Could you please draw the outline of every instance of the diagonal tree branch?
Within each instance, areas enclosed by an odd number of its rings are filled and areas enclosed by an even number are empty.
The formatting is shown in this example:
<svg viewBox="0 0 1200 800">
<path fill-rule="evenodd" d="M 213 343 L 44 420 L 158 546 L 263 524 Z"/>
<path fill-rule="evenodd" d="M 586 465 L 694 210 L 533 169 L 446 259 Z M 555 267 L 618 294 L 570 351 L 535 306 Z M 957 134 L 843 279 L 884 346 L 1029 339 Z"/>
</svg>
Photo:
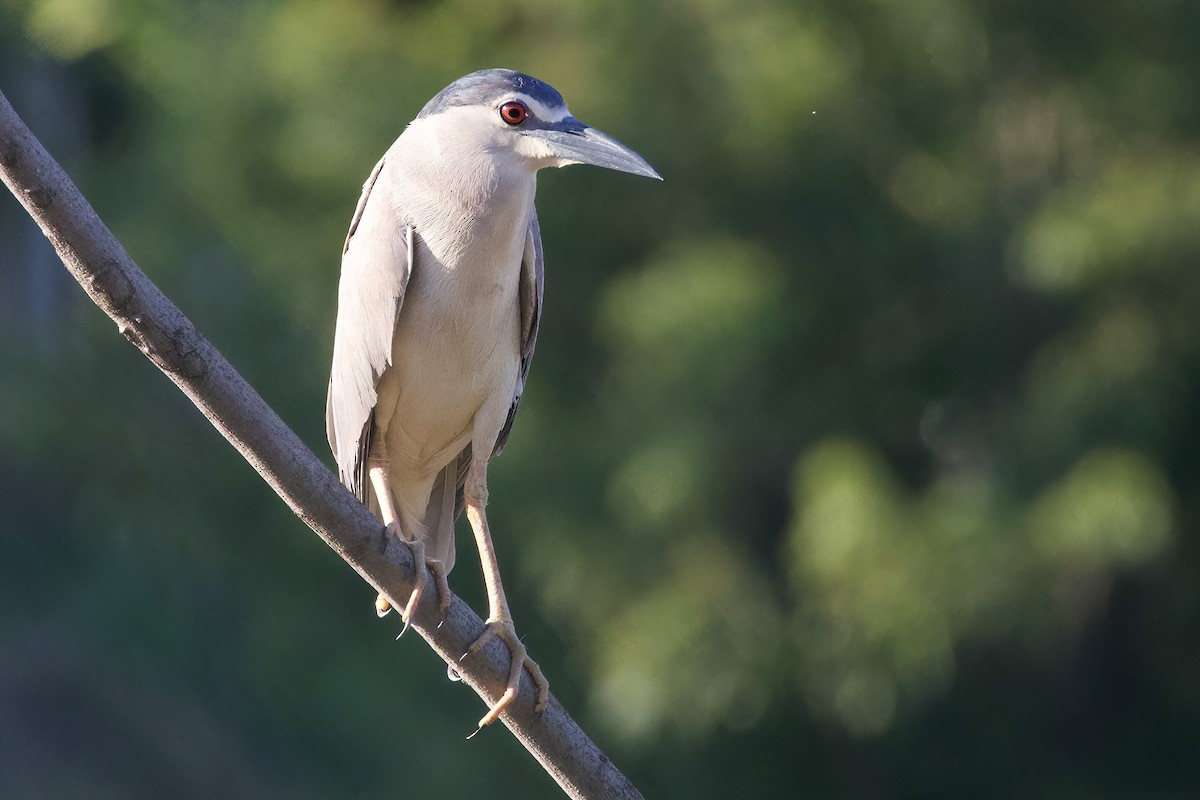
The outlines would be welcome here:
<svg viewBox="0 0 1200 800">
<path fill-rule="evenodd" d="M 95 303 L 117 323 L 119 331 L 170 378 L 303 521 L 394 606 L 402 607 L 412 588 L 415 571 L 409 548 L 383 534 L 383 525 L 362 506 L 169 299 L 137 267 L 58 164 L 47 153 L 0 92 L 0 177 L 51 241 L 63 263 Z M 535 699 L 531 681 L 525 680 L 519 697 L 500 718 L 571 798 L 641 799 L 640 793 L 584 733 L 553 696 L 540 719 L 532 713 Z M 504 689 L 509 663 L 508 650 L 497 639 L 461 665 L 456 661 L 483 628 L 483 622 L 461 599 L 454 597 L 441 627 L 437 626 L 436 593 L 427 591 L 415 616 L 414 628 L 447 663 L 455 663 L 465 682 L 490 704 Z"/>
</svg>

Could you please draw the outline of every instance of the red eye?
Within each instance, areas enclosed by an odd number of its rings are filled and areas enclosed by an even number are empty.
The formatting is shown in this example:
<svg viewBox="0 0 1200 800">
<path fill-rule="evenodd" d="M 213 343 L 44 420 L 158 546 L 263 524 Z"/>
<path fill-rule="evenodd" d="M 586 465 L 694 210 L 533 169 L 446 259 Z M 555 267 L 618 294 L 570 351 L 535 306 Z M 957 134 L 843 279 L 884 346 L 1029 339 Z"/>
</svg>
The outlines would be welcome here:
<svg viewBox="0 0 1200 800">
<path fill-rule="evenodd" d="M 516 101 L 511 101 L 504 104 L 500 107 L 500 115 L 503 120 L 510 125 L 516 126 L 524 122 L 528 115 L 528 108 L 523 104 Z"/>
</svg>

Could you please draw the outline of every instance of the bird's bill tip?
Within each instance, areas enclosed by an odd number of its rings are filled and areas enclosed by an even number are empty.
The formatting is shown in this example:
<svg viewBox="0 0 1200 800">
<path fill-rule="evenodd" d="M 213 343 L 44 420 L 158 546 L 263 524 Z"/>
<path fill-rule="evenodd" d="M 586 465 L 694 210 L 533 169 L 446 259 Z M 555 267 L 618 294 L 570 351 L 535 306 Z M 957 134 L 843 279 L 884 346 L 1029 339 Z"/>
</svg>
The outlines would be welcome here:
<svg viewBox="0 0 1200 800">
<path fill-rule="evenodd" d="M 548 130 L 540 132 L 550 144 L 556 157 L 562 160 L 562 165 L 585 164 L 662 181 L 662 177 L 640 154 L 612 137 L 594 128 L 580 124 L 568 130 Z"/>
</svg>

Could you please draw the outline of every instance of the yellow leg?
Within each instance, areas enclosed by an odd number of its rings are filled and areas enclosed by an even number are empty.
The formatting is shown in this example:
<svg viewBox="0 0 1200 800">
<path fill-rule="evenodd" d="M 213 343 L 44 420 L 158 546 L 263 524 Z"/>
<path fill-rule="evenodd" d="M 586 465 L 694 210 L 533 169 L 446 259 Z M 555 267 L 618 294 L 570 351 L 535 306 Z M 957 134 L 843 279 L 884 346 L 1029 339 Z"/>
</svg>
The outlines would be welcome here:
<svg viewBox="0 0 1200 800">
<path fill-rule="evenodd" d="M 486 461 L 474 461 L 471 467 L 465 488 L 466 513 L 474 533 L 480 557 L 489 603 L 489 614 L 484 631 L 469 648 L 463 659 L 477 652 L 492 638 L 498 638 L 505 643 L 511 653 L 511 667 L 505 690 L 479 722 L 481 728 L 495 721 L 517 696 L 522 668 L 528 669 L 538 693 L 534 709 L 536 714 L 544 711 L 548 703 L 548 682 L 537 663 L 530 658 L 524 645 L 517 637 L 501 581 L 498 564 L 484 508 L 487 500 Z"/>
<path fill-rule="evenodd" d="M 417 573 L 416 582 L 404 609 L 400 613 L 405 625 L 397 638 L 407 631 L 431 573 L 434 578 L 439 600 L 439 613 L 444 616 L 450 600 L 450 592 L 444 567 L 439 560 L 425 558 L 423 542 L 407 537 L 399 523 L 395 500 L 390 487 L 387 462 L 381 459 L 372 459 L 368 472 L 372 487 L 378 500 L 383 520 L 388 529 L 386 534 L 395 536 L 412 550 Z M 375 602 L 377 615 L 383 617 L 390 611 L 391 605 L 383 595 L 379 593 Z"/>
</svg>

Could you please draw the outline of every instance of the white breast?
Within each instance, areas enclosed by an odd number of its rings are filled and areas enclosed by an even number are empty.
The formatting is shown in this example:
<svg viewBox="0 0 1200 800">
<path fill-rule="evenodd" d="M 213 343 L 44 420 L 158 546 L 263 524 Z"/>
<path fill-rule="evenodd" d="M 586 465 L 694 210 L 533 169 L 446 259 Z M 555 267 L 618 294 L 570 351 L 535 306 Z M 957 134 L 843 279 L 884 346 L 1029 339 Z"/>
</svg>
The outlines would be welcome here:
<svg viewBox="0 0 1200 800">
<path fill-rule="evenodd" d="M 386 444 L 394 471 L 424 474 L 441 469 L 470 442 L 473 424 L 481 408 L 502 411 L 486 447 L 491 448 L 514 394 L 520 363 L 520 314 L 518 292 L 521 266 L 535 190 L 535 173 L 521 165 L 510 165 L 475 146 L 458 155 L 447 151 L 447 137 L 420 136 L 415 124 L 392 148 L 408 148 L 398 160 L 407 168 L 390 173 L 383 189 L 398 218 L 415 227 L 414 266 L 398 318 L 392 347 L 392 365 L 380 381 L 376 420 L 386 428 Z"/>
</svg>

